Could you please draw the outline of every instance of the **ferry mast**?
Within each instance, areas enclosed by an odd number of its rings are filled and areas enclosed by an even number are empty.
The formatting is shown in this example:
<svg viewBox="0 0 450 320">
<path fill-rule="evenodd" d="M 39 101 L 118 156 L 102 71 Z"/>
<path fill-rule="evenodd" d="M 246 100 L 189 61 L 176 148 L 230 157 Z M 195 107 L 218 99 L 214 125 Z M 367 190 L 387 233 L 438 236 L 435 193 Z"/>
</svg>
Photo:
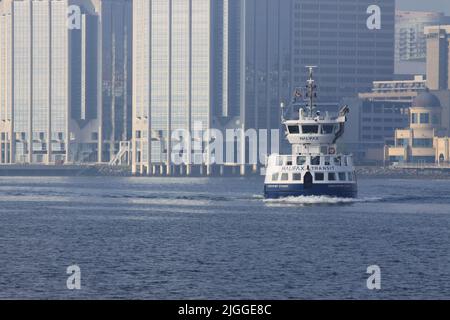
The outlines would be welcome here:
<svg viewBox="0 0 450 320">
<path fill-rule="evenodd" d="M 307 81 L 307 96 L 309 99 L 309 104 L 307 107 L 309 110 L 309 115 L 312 119 L 313 115 L 313 112 L 315 108 L 314 100 L 317 96 L 316 92 L 317 86 L 315 85 L 315 81 L 313 78 L 313 74 L 314 68 L 317 68 L 317 66 L 307 66 L 305 67 L 309 69 L 309 77 Z"/>
</svg>

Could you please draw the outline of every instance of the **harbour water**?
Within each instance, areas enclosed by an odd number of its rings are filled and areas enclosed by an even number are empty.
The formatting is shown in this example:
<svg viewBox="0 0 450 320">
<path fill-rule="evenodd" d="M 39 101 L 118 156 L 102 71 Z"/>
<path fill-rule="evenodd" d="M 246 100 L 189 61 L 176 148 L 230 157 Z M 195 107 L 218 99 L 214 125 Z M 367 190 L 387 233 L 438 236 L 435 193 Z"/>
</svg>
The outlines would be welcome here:
<svg viewBox="0 0 450 320">
<path fill-rule="evenodd" d="M 450 180 L 359 179 L 359 199 L 340 199 L 321 197 L 304 197 L 267 201 L 263 200 L 263 178 L 183 178 L 1 177 L 0 182 L 0 299 L 23 298 L 91 299 L 112 298 L 154 299 L 317 299 L 450 298 Z M 77 264 L 81 270 L 81 290 L 68 291 L 66 267 Z M 367 290 L 367 266 L 378 265 L 381 269 L 381 290 Z"/>
</svg>

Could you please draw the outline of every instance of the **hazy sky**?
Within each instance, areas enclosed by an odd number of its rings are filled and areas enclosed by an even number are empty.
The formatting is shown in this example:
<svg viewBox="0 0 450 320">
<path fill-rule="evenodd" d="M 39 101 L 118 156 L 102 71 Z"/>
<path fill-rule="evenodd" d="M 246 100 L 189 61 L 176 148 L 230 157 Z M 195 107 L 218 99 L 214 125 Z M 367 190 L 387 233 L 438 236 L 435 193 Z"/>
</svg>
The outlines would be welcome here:
<svg viewBox="0 0 450 320">
<path fill-rule="evenodd" d="M 450 0 L 397 0 L 397 8 L 403 10 L 424 10 L 445 12 L 448 15 L 450 15 Z"/>
</svg>

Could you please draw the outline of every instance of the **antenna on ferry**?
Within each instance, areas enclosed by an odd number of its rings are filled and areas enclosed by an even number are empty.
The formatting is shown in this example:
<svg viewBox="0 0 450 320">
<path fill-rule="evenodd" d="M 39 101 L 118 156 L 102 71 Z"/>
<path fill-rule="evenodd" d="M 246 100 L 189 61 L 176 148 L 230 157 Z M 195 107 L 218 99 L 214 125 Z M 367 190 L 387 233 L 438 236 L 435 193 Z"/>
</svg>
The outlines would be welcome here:
<svg viewBox="0 0 450 320">
<path fill-rule="evenodd" d="M 285 121 L 285 103 L 283 102 L 280 103 L 281 113 L 281 122 L 284 123 Z"/>
<path fill-rule="evenodd" d="M 307 66 L 305 67 L 309 69 L 309 77 L 307 81 L 307 88 L 308 92 L 309 104 L 308 108 L 309 108 L 310 117 L 314 116 L 313 115 L 314 103 L 314 98 L 317 96 L 315 91 L 316 89 L 315 80 L 313 79 L 313 75 L 314 69 L 318 67 L 316 66 Z"/>
</svg>

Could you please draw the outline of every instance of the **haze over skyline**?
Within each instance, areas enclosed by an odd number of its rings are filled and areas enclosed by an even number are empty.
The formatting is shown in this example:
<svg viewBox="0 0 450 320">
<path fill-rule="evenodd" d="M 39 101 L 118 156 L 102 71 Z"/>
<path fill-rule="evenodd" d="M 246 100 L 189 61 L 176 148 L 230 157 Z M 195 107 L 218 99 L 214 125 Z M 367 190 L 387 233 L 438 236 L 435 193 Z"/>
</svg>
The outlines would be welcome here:
<svg viewBox="0 0 450 320">
<path fill-rule="evenodd" d="M 445 14 L 450 15 L 450 0 L 430 0 L 426 1 L 420 0 L 397 0 L 397 8 L 401 10 L 424 11 L 437 11 L 447 13 Z"/>
</svg>

